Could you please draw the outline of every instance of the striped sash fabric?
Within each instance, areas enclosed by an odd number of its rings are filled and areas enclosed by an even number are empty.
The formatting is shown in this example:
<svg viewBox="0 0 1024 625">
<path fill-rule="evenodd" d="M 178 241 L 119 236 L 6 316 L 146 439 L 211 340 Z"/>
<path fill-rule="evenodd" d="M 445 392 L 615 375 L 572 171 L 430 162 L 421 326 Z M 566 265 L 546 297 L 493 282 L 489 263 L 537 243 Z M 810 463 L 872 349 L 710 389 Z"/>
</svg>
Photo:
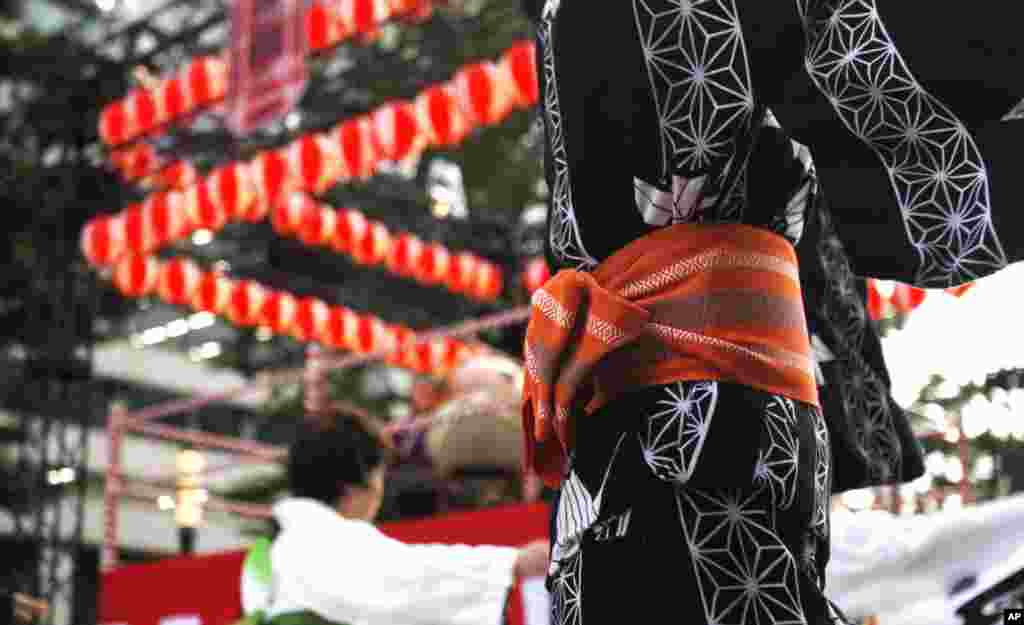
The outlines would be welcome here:
<svg viewBox="0 0 1024 625">
<path fill-rule="evenodd" d="M 647 386 L 690 380 L 713 380 L 735 382 L 818 406 L 813 359 L 802 300 L 795 250 L 785 239 L 765 230 L 737 224 L 680 224 L 658 230 L 629 244 L 589 273 L 568 270 L 560 272 L 534 294 L 525 347 L 527 376 L 524 392 L 523 419 L 527 466 L 537 471 L 548 485 L 557 486 L 563 476 L 564 462 L 573 445 L 576 417 L 592 413 L 621 394 Z"/>
</svg>

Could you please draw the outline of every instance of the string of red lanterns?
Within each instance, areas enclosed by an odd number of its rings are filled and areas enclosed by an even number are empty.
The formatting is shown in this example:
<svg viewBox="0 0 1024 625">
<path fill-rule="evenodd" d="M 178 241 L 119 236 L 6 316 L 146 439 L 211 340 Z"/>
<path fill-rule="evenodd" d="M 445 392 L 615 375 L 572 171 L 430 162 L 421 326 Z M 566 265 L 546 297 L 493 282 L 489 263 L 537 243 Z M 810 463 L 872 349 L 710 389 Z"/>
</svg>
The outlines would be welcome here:
<svg viewBox="0 0 1024 625">
<path fill-rule="evenodd" d="M 125 296 L 138 298 L 155 295 L 169 304 L 187 306 L 196 311 L 218 315 L 241 327 L 266 327 L 276 334 L 362 354 L 368 354 L 401 346 L 388 360 L 390 364 L 429 374 L 443 374 L 456 366 L 469 348 L 460 341 L 446 337 L 419 342 L 414 331 L 403 326 L 389 324 L 371 315 L 357 313 L 343 306 L 330 306 L 318 298 L 296 296 L 288 292 L 271 289 L 250 280 L 234 280 L 216 271 L 202 271 L 191 259 L 179 258 L 162 261 L 153 256 L 131 253 L 116 261 L 111 275 L 114 286 Z"/>
<path fill-rule="evenodd" d="M 132 90 L 127 96 L 111 103 L 100 114 L 98 131 L 102 142 L 110 148 L 134 141 L 153 133 L 166 124 L 195 113 L 222 100 L 226 95 L 229 69 L 224 57 L 204 56 L 191 59 L 182 70 L 171 76 L 158 81 L 150 87 L 142 86 Z M 316 54 L 357 36 L 369 37 L 384 23 L 393 19 L 424 20 L 431 14 L 434 4 L 431 0 L 337 0 L 331 5 L 321 2 L 314 3 L 305 15 L 305 31 L 310 50 Z"/>
<path fill-rule="evenodd" d="M 498 124 L 514 111 L 532 106 L 539 97 L 533 46 L 531 42 L 521 41 L 506 50 L 496 62 L 486 61 L 471 63 L 460 69 L 452 80 L 430 86 L 410 101 L 390 102 L 365 115 L 342 123 L 326 133 L 310 133 L 277 150 L 264 151 L 249 163 L 257 169 L 274 168 L 262 178 L 268 185 L 278 187 L 294 181 L 307 191 L 321 192 L 340 180 L 366 178 L 374 174 L 382 162 L 400 162 L 430 146 L 453 147 L 476 128 Z M 110 161 L 127 181 L 142 181 L 155 188 L 182 189 L 201 181 L 194 167 L 186 162 L 163 163 L 151 145 L 140 143 L 112 152 Z"/>
<path fill-rule="evenodd" d="M 902 283 L 892 283 L 891 294 L 888 288 L 881 288 L 880 281 L 873 279 L 867 279 L 867 309 L 870 317 L 874 320 L 882 319 L 891 311 L 897 315 L 906 315 L 919 307 L 924 301 L 928 294 L 927 290 Z M 945 292 L 958 298 L 962 296 L 973 287 L 973 282 L 956 287 L 948 288 Z"/>
</svg>

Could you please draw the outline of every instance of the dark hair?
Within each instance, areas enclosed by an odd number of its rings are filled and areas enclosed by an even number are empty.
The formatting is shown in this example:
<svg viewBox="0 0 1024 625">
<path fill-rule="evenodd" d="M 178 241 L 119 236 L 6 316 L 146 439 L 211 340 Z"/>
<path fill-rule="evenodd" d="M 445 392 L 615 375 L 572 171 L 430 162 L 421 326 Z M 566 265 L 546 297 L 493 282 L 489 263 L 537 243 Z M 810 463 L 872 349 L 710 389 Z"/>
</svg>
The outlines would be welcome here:
<svg viewBox="0 0 1024 625">
<path fill-rule="evenodd" d="M 372 471 L 383 464 L 384 458 L 375 438 L 368 433 L 352 418 L 338 414 L 334 425 L 325 429 L 304 426 L 298 438 L 289 451 L 287 467 L 289 486 L 292 496 L 312 499 L 333 506 L 350 486 L 365 486 Z"/>
</svg>

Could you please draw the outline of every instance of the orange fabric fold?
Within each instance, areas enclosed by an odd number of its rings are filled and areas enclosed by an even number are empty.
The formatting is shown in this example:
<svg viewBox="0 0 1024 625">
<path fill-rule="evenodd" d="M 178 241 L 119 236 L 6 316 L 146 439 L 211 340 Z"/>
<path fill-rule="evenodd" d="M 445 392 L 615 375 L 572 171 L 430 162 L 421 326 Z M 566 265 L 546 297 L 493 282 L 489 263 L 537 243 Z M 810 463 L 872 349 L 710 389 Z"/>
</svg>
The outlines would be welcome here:
<svg viewBox="0 0 1024 625">
<path fill-rule="evenodd" d="M 576 422 L 622 394 L 647 386 L 689 380 L 714 380 L 735 382 L 818 406 L 814 367 L 801 295 L 795 249 L 783 238 L 761 229 L 735 224 L 681 224 L 658 230 L 631 243 L 599 265 L 592 273 L 568 270 L 560 272 L 534 293 L 524 352 L 527 372 L 523 406 L 525 463 L 550 486 L 556 487 L 563 477 L 566 459 L 575 443 Z"/>
</svg>

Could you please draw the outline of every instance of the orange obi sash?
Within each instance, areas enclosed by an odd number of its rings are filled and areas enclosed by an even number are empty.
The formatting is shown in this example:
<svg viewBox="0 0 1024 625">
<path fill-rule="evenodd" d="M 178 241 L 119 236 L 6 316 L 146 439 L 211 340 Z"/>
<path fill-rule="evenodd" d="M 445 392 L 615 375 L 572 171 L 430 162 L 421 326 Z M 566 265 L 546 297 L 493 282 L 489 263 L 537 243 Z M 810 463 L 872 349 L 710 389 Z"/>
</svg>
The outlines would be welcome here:
<svg viewBox="0 0 1024 625">
<path fill-rule="evenodd" d="M 690 380 L 713 380 L 734 382 L 815 405 L 819 404 L 813 362 L 802 298 L 795 250 L 785 239 L 766 230 L 735 224 L 681 224 L 657 230 L 631 243 L 600 264 L 593 272 L 561 271 L 534 293 L 525 346 L 526 377 L 523 411 L 526 465 L 554 488 L 562 480 L 567 453 L 574 443 L 576 417 L 590 414 L 622 394 L 648 386 Z"/>
</svg>

